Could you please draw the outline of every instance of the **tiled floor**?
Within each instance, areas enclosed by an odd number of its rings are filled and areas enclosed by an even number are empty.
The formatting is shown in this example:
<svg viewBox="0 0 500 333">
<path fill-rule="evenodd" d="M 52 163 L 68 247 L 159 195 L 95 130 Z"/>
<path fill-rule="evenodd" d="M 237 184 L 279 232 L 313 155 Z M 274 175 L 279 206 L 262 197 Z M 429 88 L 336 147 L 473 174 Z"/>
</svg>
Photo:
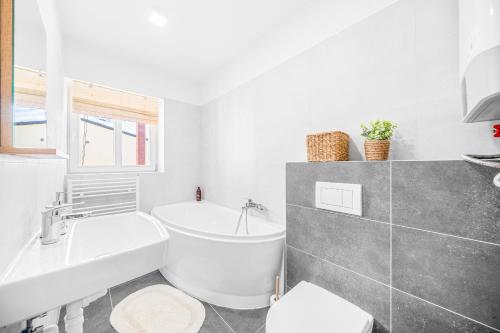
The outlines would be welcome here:
<svg viewBox="0 0 500 333">
<path fill-rule="evenodd" d="M 117 304 L 127 296 L 132 293 L 150 285 L 161 284 L 170 284 L 158 271 L 156 271 L 121 285 L 111 288 L 105 296 L 93 302 L 84 309 L 84 333 L 112 333 L 116 332 L 109 323 L 109 319 L 113 306 Z M 268 308 L 253 310 L 236 310 L 220 307 L 203 302 L 205 309 L 206 315 L 204 323 L 199 332 L 202 333 L 264 333 L 265 330 L 264 325 Z M 61 312 L 60 320 L 59 324 L 60 332 L 64 332 L 64 321 L 65 309 L 63 308 Z"/>
</svg>

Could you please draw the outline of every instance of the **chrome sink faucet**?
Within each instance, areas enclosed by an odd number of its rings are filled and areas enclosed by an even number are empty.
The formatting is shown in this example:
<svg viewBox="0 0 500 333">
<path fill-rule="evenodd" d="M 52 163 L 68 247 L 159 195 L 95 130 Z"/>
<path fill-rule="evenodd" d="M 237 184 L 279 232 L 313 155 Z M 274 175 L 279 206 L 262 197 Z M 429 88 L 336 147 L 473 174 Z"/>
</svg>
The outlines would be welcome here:
<svg viewBox="0 0 500 333">
<path fill-rule="evenodd" d="M 60 210 L 73 206 L 73 204 L 61 204 L 63 205 L 52 206 L 46 207 L 46 210 L 42 212 L 42 221 L 40 238 L 42 245 L 45 245 L 55 243 L 59 240 L 60 236 L 60 232 L 59 225 L 55 224 L 60 221 L 60 215 L 59 217 Z"/>
<path fill-rule="evenodd" d="M 63 204 L 55 206 L 50 206 L 46 207 L 46 210 L 42 212 L 42 221 L 40 238 L 42 245 L 52 244 L 58 242 L 60 238 L 60 229 L 57 223 L 64 219 L 77 218 L 81 218 L 90 216 L 91 212 L 64 213 L 61 213 L 61 211 L 67 208 L 71 207 L 76 204 L 69 203 L 71 204 Z"/>
</svg>

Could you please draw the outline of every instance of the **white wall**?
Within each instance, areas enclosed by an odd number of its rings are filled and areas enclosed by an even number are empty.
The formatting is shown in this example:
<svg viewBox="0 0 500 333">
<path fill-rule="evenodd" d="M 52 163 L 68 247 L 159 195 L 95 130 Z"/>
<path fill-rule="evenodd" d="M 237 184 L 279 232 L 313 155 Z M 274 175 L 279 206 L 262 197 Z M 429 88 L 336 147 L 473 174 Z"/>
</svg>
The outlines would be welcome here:
<svg viewBox="0 0 500 333">
<path fill-rule="evenodd" d="M 164 139 L 165 161 L 165 171 L 160 173 L 148 173 L 140 175 L 140 209 L 148 213 L 154 206 L 189 200 L 194 200 L 196 188 L 201 182 L 200 170 L 201 156 L 200 142 L 201 138 L 201 107 L 166 99 L 165 104 L 165 124 Z"/>
<path fill-rule="evenodd" d="M 120 55 L 119 50 L 115 53 L 89 46 L 67 38 L 62 38 L 62 45 L 60 45 L 58 25 L 54 24 L 46 27 L 54 32 L 46 39 L 43 32 L 28 25 L 16 25 L 15 64 L 42 70 L 47 70 L 46 58 L 49 65 L 55 66 L 63 64 L 63 73 L 59 73 L 59 68 L 50 71 L 57 73 L 53 77 L 58 75 L 97 83 L 128 91 L 158 96 L 193 104 L 200 105 L 200 88 L 199 84 L 173 77 L 156 68 L 131 62 Z M 51 17 L 58 15 L 50 9 L 51 0 L 38 0 L 45 16 L 52 22 L 58 22 Z"/>
<path fill-rule="evenodd" d="M 41 222 L 41 211 L 55 199 L 55 192 L 63 190 L 63 182 L 66 169 L 66 161 L 61 159 L 34 159 L 4 155 L 0 155 L 0 231 L 0 273 L 0 275 L 28 240 L 40 230 Z"/>
<path fill-rule="evenodd" d="M 150 67 L 128 61 L 119 55 L 119 49 L 115 55 L 107 51 L 86 45 L 73 40 L 64 39 L 64 50 L 65 76 L 71 78 L 92 82 L 128 91 L 154 96 L 163 97 L 187 103 L 196 104 L 200 104 L 200 89 L 198 85 L 194 83 L 172 77 L 154 67 Z"/>
<path fill-rule="evenodd" d="M 41 211 L 55 199 L 55 191 L 63 191 L 63 183 L 66 170 L 66 160 L 58 159 L 37 159 L 4 155 L 0 154 L 0 231 L 0 275 L 27 241 L 39 231 L 41 223 Z M 39 69 L 45 69 L 44 61 L 50 57 L 54 60 L 59 59 L 60 46 L 57 42 L 57 27 L 53 25 L 48 29 L 47 48 L 38 39 L 44 40 L 43 32 L 33 30 L 29 26 L 26 30 L 16 29 L 15 64 L 32 67 Z M 30 6 L 38 5 L 43 18 L 53 20 L 54 14 L 51 0 L 40 0 Z M 62 97 L 62 90 L 58 95 L 57 88 L 58 83 L 51 82 L 51 101 L 50 106 L 60 113 L 62 101 L 57 101 L 57 96 Z M 52 79 L 60 75 L 60 68 L 53 61 L 50 66 Z M 58 140 L 53 136 L 48 143 L 56 145 Z M 31 8 L 33 15 L 38 15 L 38 9 Z M 36 39 L 31 42 L 29 38 Z"/>
<path fill-rule="evenodd" d="M 284 63 L 205 105 L 202 112 L 202 178 L 207 199 L 234 208 L 240 207 L 244 197 L 251 197 L 267 206 L 278 220 L 285 221 L 285 162 L 306 160 L 305 136 L 310 133 L 333 130 L 343 130 L 351 135 L 351 160 L 363 159 L 363 141 L 359 134 L 359 123 L 378 118 L 394 120 L 400 125 L 398 134 L 393 142 L 392 159 L 458 159 L 462 153 L 494 153 L 500 150 L 500 142 L 493 140 L 489 123 L 462 124 L 459 104 L 458 75 L 458 17 L 457 0 L 402 0 L 354 25 Z"/>
<path fill-rule="evenodd" d="M 49 3 L 45 0 L 39 0 L 35 1 L 14 1 L 14 64 L 44 71 L 46 70 L 46 40 L 44 24 L 42 20 L 41 11 L 39 5 Z"/>
<path fill-rule="evenodd" d="M 38 70 L 46 71 L 46 58 L 45 35 L 44 31 L 30 29 L 30 27 L 20 25 L 16 25 L 15 27 L 14 61 L 15 65 L 26 67 Z"/>
<path fill-rule="evenodd" d="M 262 74 L 341 31 L 380 10 L 394 3 L 399 0 L 352 0 L 346 1 L 316 0 L 310 2 L 309 6 L 269 32 L 251 44 L 238 56 L 231 62 L 215 73 L 202 87 L 202 94 L 201 99 L 204 104 L 224 94 L 246 82 Z"/>
</svg>

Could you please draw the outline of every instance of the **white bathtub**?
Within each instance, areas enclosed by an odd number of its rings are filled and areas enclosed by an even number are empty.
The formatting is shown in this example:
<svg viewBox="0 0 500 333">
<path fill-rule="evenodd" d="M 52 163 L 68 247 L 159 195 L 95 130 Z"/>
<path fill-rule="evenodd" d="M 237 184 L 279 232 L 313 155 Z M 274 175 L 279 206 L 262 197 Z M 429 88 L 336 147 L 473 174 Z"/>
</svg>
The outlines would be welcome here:
<svg viewBox="0 0 500 333">
<path fill-rule="evenodd" d="M 238 235 L 234 234 L 240 212 L 208 202 L 187 202 L 156 207 L 152 211 L 152 215 L 164 223 L 170 235 L 167 263 L 160 271 L 173 285 L 200 299 L 216 305 L 238 309 L 250 309 L 269 306 L 269 298 L 274 289 L 275 276 L 280 274 L 285 235 L 284 227 L 253 216 L 248 215 L 249 235 L 245 233 L 244 217 Z"/>
</svg>

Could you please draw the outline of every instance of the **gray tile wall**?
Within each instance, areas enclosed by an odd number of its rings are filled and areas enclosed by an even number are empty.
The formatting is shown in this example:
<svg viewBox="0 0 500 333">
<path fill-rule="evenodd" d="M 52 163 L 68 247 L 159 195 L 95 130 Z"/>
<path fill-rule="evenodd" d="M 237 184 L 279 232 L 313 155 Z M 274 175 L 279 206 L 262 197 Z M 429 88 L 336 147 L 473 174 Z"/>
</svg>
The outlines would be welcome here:
<svg viewBox="0 0 500 333">
<path fill-rule="evenodd" d="M 471 165 L 463 161 L 392 161 L 377 162 L 289 163 L 286 170 L 287 216 L 287 284 L 290 289 L 302 280 L 313 282 L 356 304 L 375 316 L 375 332 L 500 332 L 500 190 L 491 183 L 496 170 Z M 326 181 L 363 184 L 363 218 L 314 208 L 314 190 L 316 181 Z"/>
</svg>

